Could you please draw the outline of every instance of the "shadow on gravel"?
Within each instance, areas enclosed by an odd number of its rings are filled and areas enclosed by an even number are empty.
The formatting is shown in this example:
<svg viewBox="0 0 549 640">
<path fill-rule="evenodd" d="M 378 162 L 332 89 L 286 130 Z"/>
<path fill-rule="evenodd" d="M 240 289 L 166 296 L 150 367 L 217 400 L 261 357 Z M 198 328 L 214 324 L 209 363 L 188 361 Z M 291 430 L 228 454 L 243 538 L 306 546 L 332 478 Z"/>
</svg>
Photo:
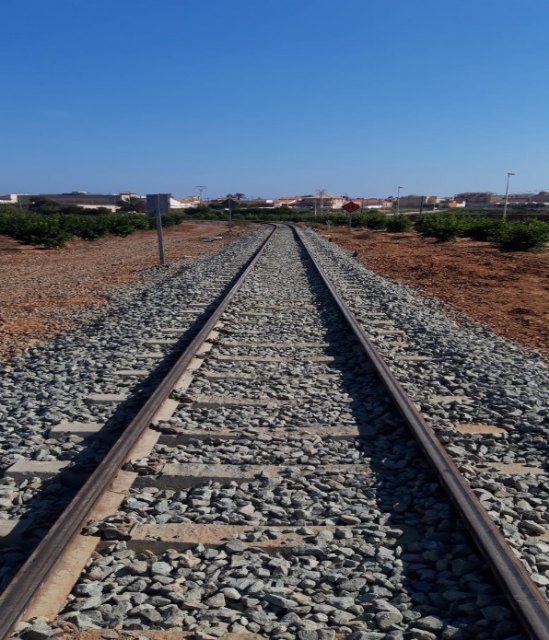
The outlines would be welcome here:
<svg viewBox="0 0 549 640">
<path fill-rule="evenodd" d="M 525 638 L 513 613 L 438 480 L 386 392 L 350 328 L 342 328 L 344 320 L 326 290 L 326 296 L 319 294 L 318 308 L 327 327 L 325 339 L 331 345 L 326 352 L 336 358 L 334 365 L 342 372 L 342 387 L 352 399 L 349 409 L 357 423 L 361 439 L 359 446 L 371 470 L 371 476 L 363 480 L 370 485 L 378 507 L 385 536 L 377 541 L 377 559 L 385 568 L 385 578 L 375 579 L 374 591 L 358 597 L 365 609 L 365 620 L 372 621 L 375 616 L 377 599 L 385 599 L 396 605 L 405 604 L 407 611 L 403 622 L 409 630 L 406 638 L 424 637 L 425 632 L 453 640 L 509 638 Z M 324 287 L 312 263 L 304 256 L 313 290 L 320 291 Z M 414 620 L 433 617 L 429 621 L 430 626 Z M 366 536 L 364 544 L 372 543 L 372 536 Z M 443 628 L 447 630 L 447 635 L 440 635 Z M 438 629 L 436 620 L 442 624 Z"/>
</svg>

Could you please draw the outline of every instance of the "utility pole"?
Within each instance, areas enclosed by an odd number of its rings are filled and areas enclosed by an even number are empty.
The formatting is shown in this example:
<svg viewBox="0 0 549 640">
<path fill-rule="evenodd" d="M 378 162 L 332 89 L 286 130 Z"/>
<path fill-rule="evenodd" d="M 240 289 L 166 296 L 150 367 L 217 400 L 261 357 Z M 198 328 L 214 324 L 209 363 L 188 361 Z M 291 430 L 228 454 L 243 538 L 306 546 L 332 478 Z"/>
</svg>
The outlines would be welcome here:
<svg viewBox="0 0 549 640">
<path fill-rule="evenodd" d="M 400 191 L 403 187 L 402 186 L 398 186 L 397 193 L 397 215 L 399 215 L 400 211 Z"/>
<path fill-rule="evenodd" d="M 503 216 L 502 218 L 504 222 L 506 220 L 508 204 L 508 198 L 509 186 L 510 176 L 515 175 L 517 175 L 515 173 L 511 172 L 507 172 L 506 188 L 504 205 Z"/>
<path fill-rule="evenodd" d="M 202 205 L 203 200 L 202 195 L 203 191 L 207 188 L 205 185 L 199 185 L 195 187 L 199 192 L 199 204 Z"/>
</svg>

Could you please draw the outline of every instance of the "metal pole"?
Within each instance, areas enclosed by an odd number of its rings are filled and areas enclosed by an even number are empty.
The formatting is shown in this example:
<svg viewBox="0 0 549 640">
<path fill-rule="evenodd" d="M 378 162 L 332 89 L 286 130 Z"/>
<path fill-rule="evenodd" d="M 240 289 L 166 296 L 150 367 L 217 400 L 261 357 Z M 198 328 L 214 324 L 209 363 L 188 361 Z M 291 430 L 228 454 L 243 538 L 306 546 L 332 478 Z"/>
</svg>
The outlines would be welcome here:
<svg viewBox="0 0 549 640">
<path fill-rule="evenodd" d="M 326 192 L 326 190 L 324 189 L 318 189 L 316 192 L 320 199 L 320 215 L 324 214 L 323 213 L 323 197 Z M 316 204 L 316 198 L 315 200 L 315 206 Z"/>
<path fill-rule="evenodd" d="M 232 199 L 229 199 L 229 220 L 228 225 L 229 223 L 229 229 L 232 229 L 232 205 L 233 207 Z"/>
<path fill-rule="evenodd" d="M 158 243 L 159 261 L 161 266 L 165 265 L 164 245 L 163 241 L 162 222 L 161 214 L 160 209 L 160 197 L 157 193 L 156 200 L 156 226 Z"/>
<path fill-rule="evenodd" d="M 509 187 L 510 177 L 511 175 L 515 175 L 515 173 L 511 172 L 507 172 L 506 188 L 504 205 L 503 216 L 502 218 L 504 222 L 506 220 L 508 204 L 508 197 Z"/>
<path fill-rule="evenodd" d="M 199 192 L 199 205 L 201 206 L 203 203 L 203 198 L 202 196 L 203 192 L 207 187 L 204 185 L 198 185 L 195 187 Z"/>
<path fill-rule="evenodd" d="M 402 186 L 398 186 L 397 193 L 397 215 L 399 215 L 400 207 L 400 191 L 403 187 Z"/>
</svg>

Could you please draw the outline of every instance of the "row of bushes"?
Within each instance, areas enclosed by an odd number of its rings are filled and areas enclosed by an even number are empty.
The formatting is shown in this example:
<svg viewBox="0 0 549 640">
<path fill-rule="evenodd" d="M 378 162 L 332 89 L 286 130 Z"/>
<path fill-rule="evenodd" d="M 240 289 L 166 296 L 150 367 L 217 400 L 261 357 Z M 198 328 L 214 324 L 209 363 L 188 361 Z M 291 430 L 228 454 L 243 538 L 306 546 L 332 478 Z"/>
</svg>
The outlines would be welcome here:
<svg viewBox="0 0 549 640">
<path fill-rule="evenodd" d="M 501 219 L 482 215 L 452 214 L 435 214 L 431 213 L 417 216 L 403 215 L 387 215 L 380 211 L 375 210 L 352 215 L 350 224 L 354 227 L 399 232 L 408 231 L 413 227 L 425 237 L 433 237 L 440 241 L 447 241 L 462 236 L 478 240 L 496 243 L 502 250 L 525 250 L 542 247 L 549 239 L 549 223 L 540 220 L 532 219 L 504 222 Z M 300 212 L 290 208 L 278 209 L 234 209 L 233 219 L 281 221 L 329 224 L 340 226 L 349 224 L 349 216 L 341 212 L 329 212 L 316 216 L 311 212 Z M 186 216 L 190 218 L 213 219 L 227 219 L 228 212 L 202 207 L 186 211 Z"/>
<path fill-rule="evenodd" d="M 430 215 L 420 216 L 415 222 L 415 229 L 425 237 L 432 237 L 440 241 L 446 241 L 461 237 L 468 237 L 476 240 L 492 242 L 496 244 L 503 250 L 511 251 L 516 250 L 525 250 L 543 247 L 549 240 L 549 223 L 534 219 L 506 222 L 500 219 L 482 217 L 460 216 L 453 214 L 446 214 L 442 215 Z"/>
<path fill-rule="evenodd" d="M 378 211 L 356 214 L 351 217 L 352 226 L 392 232 L 408 231 L 412 226 L 425 237 L 431 237 L 441 241 L 448 241 L 461 236 L 495 243 L 505 250 L 525 250 L 542 247 L 549 239 L 549 223 L 534 219 L 530 220 L 504 222 L 500 219 L 472 215 L 440 214 L 426 214 L 412 218 L 406 215 L 388 216 Z M 138 229 L 151 229 L 156 225 L 154 216 L 126 213 L 113 213 L 93 215 L 53 214 L 46 215 L 8 206 L 0 207 L 0 233 L 10 236 L 25 244 L 40 245 L 51 248 L 64 246 L 72 237 L 95 239 L 109 234 L 126 235 Z M 317 216 L 311 213 L 301 213 L 291 209 L 280 209 L 275 211 L 234 209 L 233 220 L 274 220 L 313 223 L 328 223 L 336 225 L 348 225 L 349 219 L 347 214 L 336 212 L 327 213 Z M 182 220 L 197 218 L 214 220 L 227 218 L 227 212 L 203 208 L 184 212 L 172 212 L 162 216 L 163 227 L 179 224 Z"/>
<path fill-rule="evenodd" d="M 58 248 L 64 246 L 71 238 L 76 237 L 93 240 L 108 235 L 118 235 L 125 236 L 137 230 L 143 230 L 154 228 L 156 223 L 154 217 L 140 214 L 118 213 L 101 214 L 92 216 L 88 215 L 57 215 L 53 214 L 45 215 L 22 210 L 12 211 L 4 209 L 0 211 L 0 233 L 12 237 L 22 243 L 43 246 L 49 248 Z M 163 226 L 171 226 L 180 223 L 185 216 L 178 213 L 169 213 L 162 217 Z"/>
</svg>

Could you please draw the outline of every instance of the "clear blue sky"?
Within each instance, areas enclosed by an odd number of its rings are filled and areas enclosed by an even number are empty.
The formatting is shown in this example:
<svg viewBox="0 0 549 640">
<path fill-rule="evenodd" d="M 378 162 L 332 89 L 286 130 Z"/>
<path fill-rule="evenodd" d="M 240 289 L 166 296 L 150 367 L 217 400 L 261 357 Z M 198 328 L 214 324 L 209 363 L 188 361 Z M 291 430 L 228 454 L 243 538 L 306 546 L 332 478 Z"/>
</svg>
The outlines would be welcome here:
<svg viewBox="0 0 549 640">
<path fill-rule="evenodd" d="M 13 0 L 3 5 L 0 42 L 0 192 L 117 191 L 196 193 L 195 185 L 207 185 L 206 197 L 239 191 L 249 195 L 276 196 L 312 192 L 321 187 L 332 193 L 381 196 L 395 194 L 399 184 L 403 193 L 451 194 L 466 190 L 504 190 L 506 171 L 515 171 L 511 191 L 549 189 L 549 1 L 543 0 L 51 0 Z"/>
</svg>

